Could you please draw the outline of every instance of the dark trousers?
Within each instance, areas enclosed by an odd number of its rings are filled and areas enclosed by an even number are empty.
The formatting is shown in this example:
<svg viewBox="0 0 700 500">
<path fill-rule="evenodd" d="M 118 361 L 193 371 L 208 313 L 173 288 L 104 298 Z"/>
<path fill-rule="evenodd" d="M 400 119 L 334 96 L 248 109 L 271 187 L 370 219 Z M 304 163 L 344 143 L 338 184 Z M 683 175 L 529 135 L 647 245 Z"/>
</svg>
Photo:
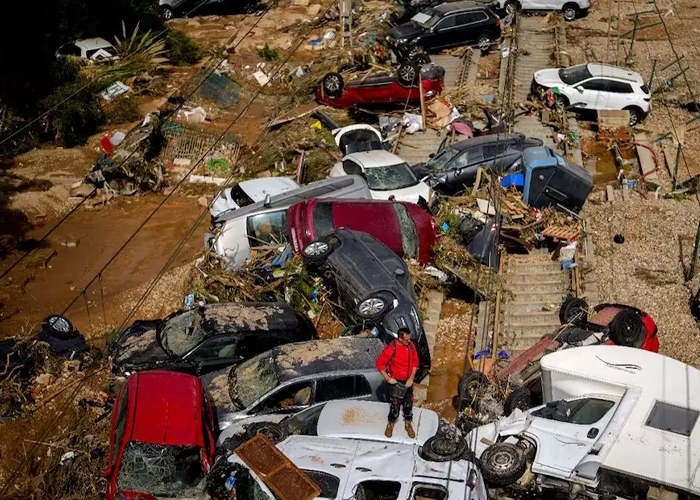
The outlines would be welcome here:
<svg viewBox="0 0 700 500">
<path fill-rule="evenodd" d="M 408 423 L 412 421 L 413 397 L 413 385 L 409 388 L 408 388 L 402 398 L 393 397 L 391 393 L 391 387 L 390 390 L 390 408 L 388 418 L 388 422 L 393 424 L 398 420 L 400 409 L 402 409 L 404 421 Z M 406 381 L 397 380 L 397 383 L 405 384 Z"/>
</svg>

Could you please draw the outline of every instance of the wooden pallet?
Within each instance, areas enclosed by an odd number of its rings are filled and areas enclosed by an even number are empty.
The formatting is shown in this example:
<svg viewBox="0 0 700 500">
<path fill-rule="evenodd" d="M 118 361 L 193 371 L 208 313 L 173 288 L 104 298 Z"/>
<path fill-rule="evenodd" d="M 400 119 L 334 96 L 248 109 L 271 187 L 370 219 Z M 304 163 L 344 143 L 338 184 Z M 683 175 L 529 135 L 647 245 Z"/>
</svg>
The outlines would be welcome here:
<svg viewBox="0 0 700 500">
<path fill-rule="evenodd" d="M 572 240 L 576 238 L 580 235 L 580 228 L 576 228 L 555 226 L 550 227 L 546 228 L 542 231 L 541 235 L 547 237 L 551 237 L 556 238 L 562 240 Z"/>
</svg>

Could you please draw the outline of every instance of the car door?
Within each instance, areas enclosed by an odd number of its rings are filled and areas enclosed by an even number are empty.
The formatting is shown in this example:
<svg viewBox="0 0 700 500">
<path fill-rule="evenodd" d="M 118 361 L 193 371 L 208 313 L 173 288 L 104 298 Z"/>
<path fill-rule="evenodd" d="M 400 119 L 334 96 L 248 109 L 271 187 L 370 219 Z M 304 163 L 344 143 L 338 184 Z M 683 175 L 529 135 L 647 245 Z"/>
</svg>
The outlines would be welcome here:
<svg viewBox="0 0 700 500">
<path fill-rule="evenodd" d="M 550 8 L 549 5 L 554 2 L 551 0 L 522 0 L 522 8 L 525 10 L 545 10 Z"/>
<path fill-rule="evenodd" d="M 608 99 L 608 92 L 609 86 L 607 80 L 600 78 L 594 78 L 585 81 L 575 86 L 570 100 L 570 104 L 575 107 L 595 110 L 602 109 L 607 109 Z"/>
<path fill-rule="evenodd" d="M 432 32 L 432 36 L 428 38 L 424 45 L 427 50 L 439 49 L 453 46 L 459 43 L 454 41 L 458 36 L 458 32 L 456 29 L 456 15 L 446 15 L 435 25 Z"/>
<path fill-rule="evenodd" d="M 612 400 L 591 397 L 574 400 L 557 402 L 568 404 L 568 410 L 554 412 L 554 402 L 531 413 L 532 421 L 525 432 L 536 437 L 538 443 L 537 452 L 533 465 L 533 472 L 553 472 L 565 475 L 571 474 L 584 457 L 590 453 L 593 447 L 609 423 L 617 408 L 617 402 Z"/>
<path fill-rule="evenodd" d="M 488 20 L 488 16 L 484 11 L 478 10 L 467 12 L 465 12 L 458 14 L 456 23 L 461 45 L 471 45 L 476 43 L 479 35 L 485 31 L 489 31 L 482 25 Z"/>
<path fill-rule="evenodd" d="M 607 109 L 620 110 L 635 103 L 635 95 L 632 86 L 628 83 L 611 80 L 608 83 L 608 96 Z"/>
<path fill-rule="evenodd" d="M 316 382 L 316 387 L 314 393 L 314 403 L 347 399 L 372 399 L 372 390 L 370 385 L 366 378 L 362 375 L 343 375 L 341 376 L 331 376 L 320 379 Z"/>
<path fill-rule="evenodd" d="M 448 179 L 450 186 L 456 189 L 461 190 L 472 185 L 475 179 L 476 173 L 478 169 L 484 163 L 484 150 L 483 146 L 474 146 L 466 150 L 452 160 L 449 165 Z"/>
<path fill-rule="evenodd" d="M 243 360 L 236 352 L 237 335 L 218 335 L 210 338 L 201 343 L 183 357 L 183 358 L 189 365 L 193 366 L 197 373 L 201 374 L 234 364 Z"/>
</svg>

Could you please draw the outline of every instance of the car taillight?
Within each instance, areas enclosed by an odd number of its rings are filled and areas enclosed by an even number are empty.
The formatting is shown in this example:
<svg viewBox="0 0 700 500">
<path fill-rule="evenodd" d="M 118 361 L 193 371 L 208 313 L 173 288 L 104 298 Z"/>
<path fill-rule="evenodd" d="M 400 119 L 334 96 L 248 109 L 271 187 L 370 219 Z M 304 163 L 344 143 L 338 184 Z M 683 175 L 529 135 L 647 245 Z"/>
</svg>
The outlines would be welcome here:
<svg viewBox="0 0 700 500">
<path fill-rule="evenodd" d="M 496 20 L 496 25 L 497 27 L 501 27 L 501 22 L 500 18 Z"/>
<path fill-rule="evenodd" d="M 469 474 L 468 479 L 466 484 L 469 489 L 472 490 L 476 487 L 477 479 L 477 475 L 476 470 L 472 469 Z"/>
</svg>

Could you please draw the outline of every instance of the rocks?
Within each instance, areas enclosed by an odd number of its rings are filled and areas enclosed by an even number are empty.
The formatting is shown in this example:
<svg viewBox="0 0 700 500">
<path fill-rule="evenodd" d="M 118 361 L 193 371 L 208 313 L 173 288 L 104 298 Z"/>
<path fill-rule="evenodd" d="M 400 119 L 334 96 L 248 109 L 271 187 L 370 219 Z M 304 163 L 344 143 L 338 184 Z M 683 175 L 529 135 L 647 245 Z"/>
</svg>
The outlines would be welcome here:
<svg viewBox="0 0 700 500">
<path fill-rule="evenodd" d="M 208 207 L 209 205 L 209 201 L 208 197 L 203 195 L 204 196 L 199 197 L 197 201 L 198 205 L 202 206 L 203 207 Z"/>
</svg>

